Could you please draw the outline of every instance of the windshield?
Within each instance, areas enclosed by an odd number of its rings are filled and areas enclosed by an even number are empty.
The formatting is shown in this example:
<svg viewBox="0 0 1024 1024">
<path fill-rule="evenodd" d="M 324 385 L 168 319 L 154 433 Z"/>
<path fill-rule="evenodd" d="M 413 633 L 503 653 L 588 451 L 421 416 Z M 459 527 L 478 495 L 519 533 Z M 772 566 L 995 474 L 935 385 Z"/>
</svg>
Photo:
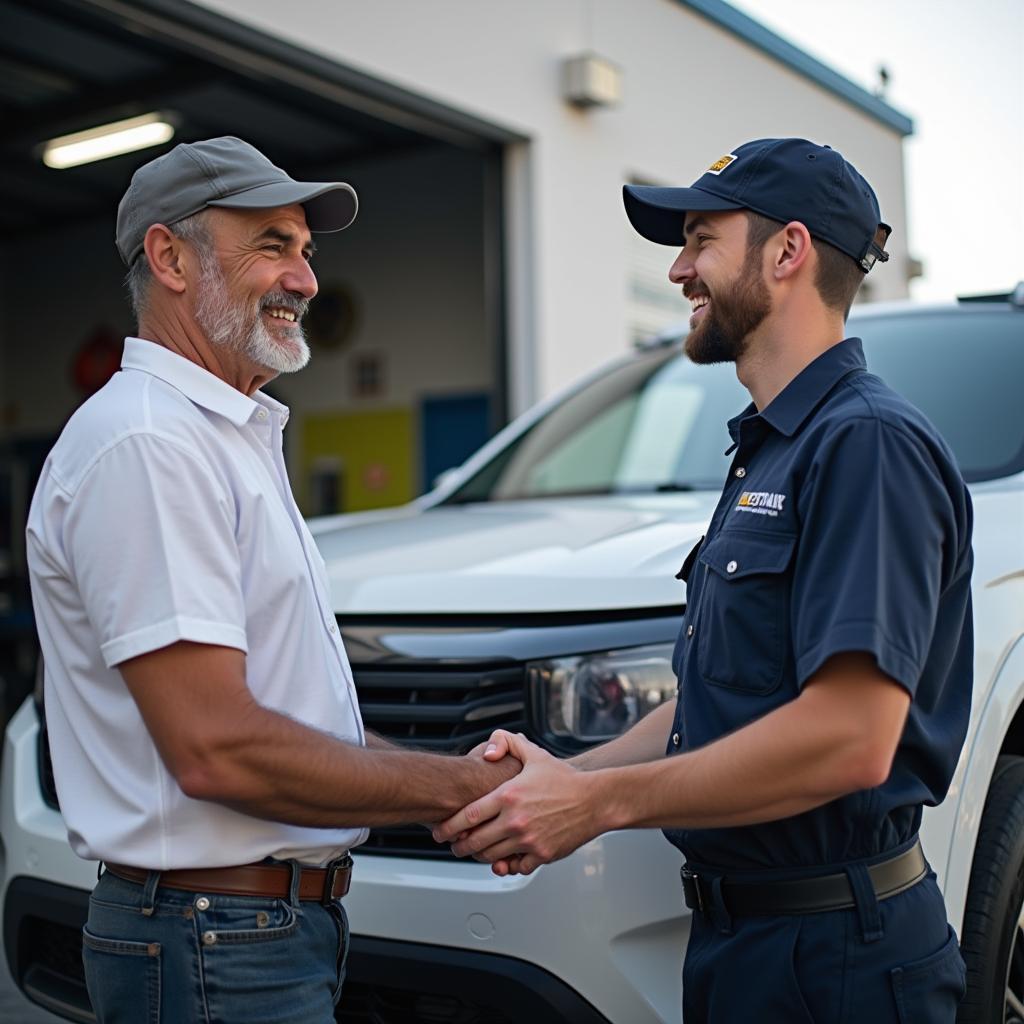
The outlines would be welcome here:
<svg viewBox="0 0 1024 1024">
<path fill-rule="evenodd" d="M 650 350 L 616 367 L 560 403 L 506 447 L 446 500 L 453 502 L 500 500 L 592 494 L 721 489 L 728 465 L 724 452 L 731 443 L 725 423 L 749 404 L 749 395 L 736 379 L 733 365 L 696 366 L 683 356 L 678 345 Z M 906 396 L 928 416 L 950 444 L 968 481 L 989 479 L 1024 470 L 1024 405 L 1017 394 L 1024 375 L 1024 315 L 1004 309 L 963 312 L 954 309 L 900 315 L 867 313 L 851 321 L 849 332 L 863 337 L 868 368 Z"/>
</svg>

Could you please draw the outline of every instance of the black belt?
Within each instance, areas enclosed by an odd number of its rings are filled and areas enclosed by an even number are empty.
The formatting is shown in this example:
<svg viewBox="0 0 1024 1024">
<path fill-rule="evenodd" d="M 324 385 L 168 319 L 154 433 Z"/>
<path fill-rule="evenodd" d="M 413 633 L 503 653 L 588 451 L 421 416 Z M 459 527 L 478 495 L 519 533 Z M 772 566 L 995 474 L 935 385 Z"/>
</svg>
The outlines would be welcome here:
<svg viewBox="0 0 1024 1024">
<path fill-rule="evenodd" d="M 716 873 L 700 873 L 684 865 L 681 872 L 685 903 L 691 909 L 707 914 L 715 904 L 713 886 L 717 878 L 721 878 L 721 898 L 727 913 L 733 916 L 766 916 L 813 913 L 853 908 L 857 904 L 846 872 L 784 881 L 736 881 Z M 887 899 L 910 888 L 926 876 L 928 868 L 918 839 L 909 849 L 886 860 L 866 866 L 877 900 Z"/>
</svg>

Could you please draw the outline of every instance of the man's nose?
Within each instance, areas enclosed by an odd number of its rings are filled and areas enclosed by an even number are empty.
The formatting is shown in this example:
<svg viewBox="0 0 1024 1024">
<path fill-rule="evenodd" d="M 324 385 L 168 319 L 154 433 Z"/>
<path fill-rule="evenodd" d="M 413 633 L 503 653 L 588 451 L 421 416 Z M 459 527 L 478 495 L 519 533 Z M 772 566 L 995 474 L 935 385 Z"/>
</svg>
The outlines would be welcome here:
<svg viewBox="0 0 1024 1024">
<path fill-rule="evenodd" d="M 671 266 L 668 273 L 669 280 L 674 284 L 683 284 L 695 276 L 692 262 L 684 248 L 680 252 Z"/>
<path fill-rule="evenodd" d="M 318 288 L 316 277 L 310 264 L 303 257 L 299 257 L 291 263 L 281 280 L 281 285 L 284 290 L 301 295 L 307 299 L 311 299 L 317 294 Z"/>
</svg>

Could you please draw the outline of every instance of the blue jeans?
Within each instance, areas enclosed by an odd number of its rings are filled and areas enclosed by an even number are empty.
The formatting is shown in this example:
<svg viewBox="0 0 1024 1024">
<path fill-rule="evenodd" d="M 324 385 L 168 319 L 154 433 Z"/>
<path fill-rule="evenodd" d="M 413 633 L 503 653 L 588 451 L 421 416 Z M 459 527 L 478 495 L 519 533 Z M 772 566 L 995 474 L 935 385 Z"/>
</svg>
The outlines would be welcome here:
<svg viewBox="0 0 1024 1024">
<path fill-rule="evenodd" d="M 83 936 L 83 958 L 88 991 L 100 1024 L 325 1024 L 331 1024 L 342 987 L 349 942 L 348 920 L 339 900 L 326 907 L 310 899 L 300 903 L 294 888 L 290 899 L 229 896 L 159 887 L 159 873 L 152 873 L 144 886 L 105 872 L 95 887 Z"/>
</svg>

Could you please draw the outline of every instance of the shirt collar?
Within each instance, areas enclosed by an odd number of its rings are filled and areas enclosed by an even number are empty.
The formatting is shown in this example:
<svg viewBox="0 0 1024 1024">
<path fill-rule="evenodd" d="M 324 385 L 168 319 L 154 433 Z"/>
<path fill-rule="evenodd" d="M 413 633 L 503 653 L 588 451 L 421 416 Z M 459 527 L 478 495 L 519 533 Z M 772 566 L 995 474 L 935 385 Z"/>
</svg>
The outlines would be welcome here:
<svg viewBox="0 0 1024 1024">
<path fill-rule="evenodd" d="M 792 436 L 842 377 L 853 371 L 866 369 L 861 340 L 854 336 L 828 348 L 800 372 L 759 415 L 753 402 L 738 416 L 728 422 L 730 435 L 737 441 L 741 421 L 757 415 L 777 431 L 786 436 Z"/>
<path fill-rule="evenodd" d="M 224 417 L 237 426 L 243 426 L 262 407 L 282 416 L 282 426 L 288 415 L 287 407 L 259 391 L 247 396 L 197 364 L 155 342 L 132 337 L 127 337 L 120 367 L 145 372 L 164 381 L 179 391 L 195 404 Z"/>
</svg>

